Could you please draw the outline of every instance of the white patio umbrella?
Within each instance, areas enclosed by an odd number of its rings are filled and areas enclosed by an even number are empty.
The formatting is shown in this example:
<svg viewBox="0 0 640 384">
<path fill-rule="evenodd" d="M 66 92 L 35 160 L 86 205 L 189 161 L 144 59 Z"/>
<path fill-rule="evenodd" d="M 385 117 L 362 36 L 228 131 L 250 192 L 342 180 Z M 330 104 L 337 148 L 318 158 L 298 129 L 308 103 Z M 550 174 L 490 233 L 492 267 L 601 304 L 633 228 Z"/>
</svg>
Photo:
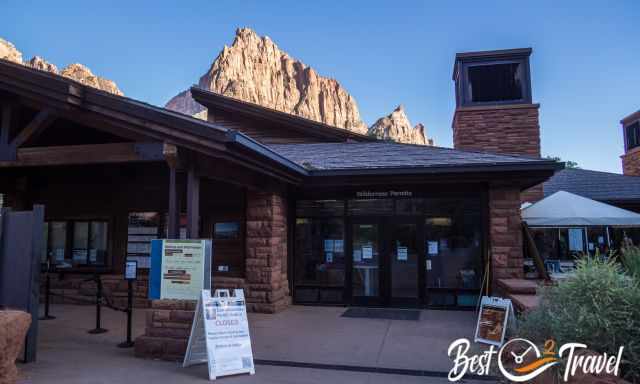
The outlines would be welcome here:
<svg viewBox="0 0 640 384">
<path fill-rule="evenodd" d="M 631 226 L 640 226 L 640 214 L 577 195 L 564 191 L 559 191 L 521 210 L 522 218 L 529 226 Z"/>
</svg>

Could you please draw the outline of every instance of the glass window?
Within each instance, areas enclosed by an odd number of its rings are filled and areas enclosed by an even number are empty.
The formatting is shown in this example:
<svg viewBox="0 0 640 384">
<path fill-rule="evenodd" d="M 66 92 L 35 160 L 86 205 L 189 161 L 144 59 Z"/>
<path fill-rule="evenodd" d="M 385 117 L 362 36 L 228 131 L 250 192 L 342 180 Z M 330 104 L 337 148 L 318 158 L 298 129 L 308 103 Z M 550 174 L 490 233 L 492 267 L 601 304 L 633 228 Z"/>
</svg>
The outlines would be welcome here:
<svg viewBox="0 0 640 384">
<path fill-rule="evenodd" d="M 236 239 L 240 238 L 240 222 L 220 222 L 214 224 L 214 239 L 224 240 L 227 239 Z"/>
<path fill-rule="evenodd" d="M 89 246 L 89 264 L 106 265 L 106 257 L 108 250 L 108 222 L 91 222 L 91 236 Z"/>
<path fill-rule="evenodd" d="M 45 223 L 46 232 L 45 237 L 48 246 L 47 251 L 51 261 L 58 268 L 69 268 L 79 266 L 99 265 L 103 267 L 107 263 L 108 241 L 108 223 L 105 221 L 52 221 Z M 70 249 L 67 251 L 67 238 L 69 232 L 71 236 L 70 241 Z"/>
<path fill-rule="evenodd" d="M 362 215 L 373 216 L 389 216 L 394 214 L 394 199 L 359 199 L 357 200 L 348 200 L 348 214 L 354 216 Z"/>
<path fill-rule="evenodd" d="M 505 64 L 474 65 L 468 67 L 468 93 L 472 102 L 494 102 L 520 100 L 524 98 L 523 93 L 523 87 L 521 65 L 520 63 L 503 63 Z"/>
<path fill-rule="evenodd" d="M 244 251 L 245 247 L 242 230 L 241 221 L 226 221 L 213 223 L 214 252 L 213 263 L 213 269 L 215 274 L 220 274 L 226 276 L 234 276 L 239 277 L 244 275 Z"/>
<path fill-rule="evenodd" d="M 88 246 L 89 226 L 89 222 L 75 222 L 73 226 L 72 258 L 73 264 L 80 265 L 88 264 Z"/>
<path fill-rule="evenodd" d="M 301 200 L 296 203 L 296 213 L 297 217 L 319 217 L 344 216 L 344 201 L 340 200 Z"/>
<path fill-rule="evenodd" d="M 70 267 L 71 264 L 66 265 L 65 258 L 67 234 L 67 223 L 62 221 L 49 222 L 50 233 L 49 234 L 49 254 L 53 263 L 61 267 Z"/>
<path fill-rule="evenodd" d="M 626 138 L 627 144 L 626 142 L 627 148 L 625 149 L 629 150 L 634 148 L 640 145 L 640 121 L 636 121 L 636 122 L 626 127 Z"/>
<path fill-rule="evenodd" d="M 454 302 L 461 306 L 476 305 L 477 293 L 468 293 L 480 288 L 483 270 L 482 261 L 482 226 L 480 201 L 476 199 L 427 199 L 427 216 L 424 221 L 425 235 L 426 269 L 427 273 L 426 282 L 430 304 L 435 305 L 449 305 Z"/>
<path fill-rule="evenodd" d="M 296 300 L 303 302 L 342 302 L 345 276 L 344 221 L 340 218 L 298 218 L 296 222 L 295 235 L 295 270 Z"/>
</svg>

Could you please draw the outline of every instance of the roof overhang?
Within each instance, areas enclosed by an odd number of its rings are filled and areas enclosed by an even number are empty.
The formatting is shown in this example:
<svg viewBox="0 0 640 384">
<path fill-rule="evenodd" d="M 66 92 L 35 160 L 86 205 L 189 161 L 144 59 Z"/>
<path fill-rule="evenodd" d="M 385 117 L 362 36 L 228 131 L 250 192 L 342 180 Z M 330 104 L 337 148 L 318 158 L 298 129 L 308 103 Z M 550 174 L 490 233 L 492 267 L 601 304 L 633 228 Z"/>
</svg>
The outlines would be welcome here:
<svg viewBox="0 0 640 384">
<path fill-rule="evenodd" d="M 266 107 L 219 94 L 196 87 L 190 89 L 193 98 L 199 103 L 211 110 L 221 110 L 250 118 L 271 122 L 295 131 L 301 132 L 312 137 L 330 139 L 344 141 L 348 140 L 361 141 L 375 141 L 376 138 L 354 132 L 322 123 L 316 121 Z"/>
<path fill-rule="evenodd" d="M 196 118 L 121 96 L 111 94 L 82 84 L 67 78 L 0 59 L 0 98 L 38 108 L 50 108 L 62 117 L 100 124 L 104 122 L 124 133 L 130 131 L 151 141 L 169 143 L 185 149 L 216 158 L 222 158 L 238 164 L 250 166 L 253 170 L 277 177 L 284 181 L 296 183 L 307 174 L 306 170 L 264 146 L 235 131 Z"/>
</svg>

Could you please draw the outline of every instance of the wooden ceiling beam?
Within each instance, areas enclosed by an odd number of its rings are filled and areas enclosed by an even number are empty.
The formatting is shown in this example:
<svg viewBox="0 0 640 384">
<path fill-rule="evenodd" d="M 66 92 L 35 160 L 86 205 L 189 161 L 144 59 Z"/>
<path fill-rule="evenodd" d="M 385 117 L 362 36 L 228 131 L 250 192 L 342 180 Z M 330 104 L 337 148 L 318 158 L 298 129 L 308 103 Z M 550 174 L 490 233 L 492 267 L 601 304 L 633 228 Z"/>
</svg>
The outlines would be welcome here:
<svg viewBox="0 0 640 384">
<path fill-rule="evenodd" d="M 36 114 L 36 115 L 23 130 L 18 133 L 11 143 L 12 148 L 18 148 L 29 141 L 33 141 L 35 139 L 57 119 L 57 116 L 51 108 L 45 108 Z"/>
<path fill-rule="evenodd" d="M 75 165 L 114 163 L 164 161 L 163 150 L 163 143 L 120 143 L 62 146 L 18 148 L 15 161 L 0 161 L 0 168 L 39 166 Z"/>
</svg>

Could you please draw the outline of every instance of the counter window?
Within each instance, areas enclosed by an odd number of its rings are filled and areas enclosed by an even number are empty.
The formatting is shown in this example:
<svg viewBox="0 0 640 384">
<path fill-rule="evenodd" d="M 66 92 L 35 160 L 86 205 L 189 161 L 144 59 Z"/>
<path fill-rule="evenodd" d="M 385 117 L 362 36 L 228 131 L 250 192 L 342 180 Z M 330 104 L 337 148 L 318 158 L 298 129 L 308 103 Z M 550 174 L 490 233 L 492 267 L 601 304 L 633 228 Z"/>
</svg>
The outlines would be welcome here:
<svg viewBox="0 0 640 384">
<path fill-rule="evenodd" d="M 50 221 L 45 223 L 47 248 L 47 253 L 52 263 L 56 264 L 56 268 L 65 268 L 95 266 L 104 266 L 107 264 L 108 242 L 108 222 L 104 221 Z"/>
</svg>

